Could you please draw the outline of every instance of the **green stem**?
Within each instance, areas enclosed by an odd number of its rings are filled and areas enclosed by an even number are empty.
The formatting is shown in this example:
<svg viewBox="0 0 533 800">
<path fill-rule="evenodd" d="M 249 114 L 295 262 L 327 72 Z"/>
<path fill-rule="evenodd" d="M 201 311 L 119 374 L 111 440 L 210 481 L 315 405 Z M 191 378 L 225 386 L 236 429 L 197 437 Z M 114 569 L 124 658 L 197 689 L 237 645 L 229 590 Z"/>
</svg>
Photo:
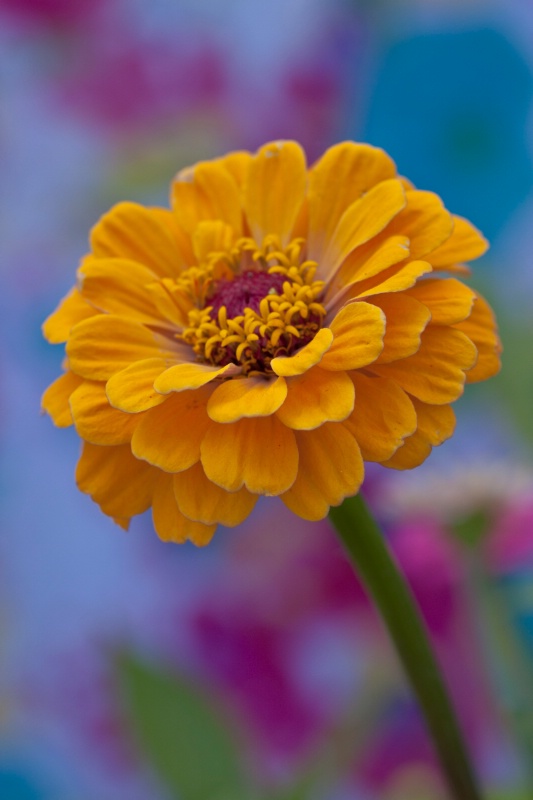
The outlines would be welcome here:
<svg viewBox="0 0 533 800">
<path fill-rule="evenodd" d="M 330 517 L 352 562 L 380 612 L 422 709 L 446 778 L 455 800 L 481 800 L 481 794 L 468 759 L 464 742 L 423 622 L 412 594 L 386 543 L 380 530 L 366 507 L 363 498 L 359 495 L 345 500 L 340 507 L 331 509 Z"/>
</svg>

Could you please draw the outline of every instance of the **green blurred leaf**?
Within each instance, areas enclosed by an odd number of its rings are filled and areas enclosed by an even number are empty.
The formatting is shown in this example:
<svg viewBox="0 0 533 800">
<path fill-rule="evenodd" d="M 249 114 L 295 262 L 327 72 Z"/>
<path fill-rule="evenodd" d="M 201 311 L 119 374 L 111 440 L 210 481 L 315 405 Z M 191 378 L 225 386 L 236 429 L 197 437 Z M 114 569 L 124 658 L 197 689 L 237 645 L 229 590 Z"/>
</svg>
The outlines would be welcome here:
<svg viewBox="0 0 533 800">
<path fill-rule="evenodd" d="M 499 790 L 495 791 L 489 791 L 487 800 L 531 800 L 531 794 L 529 790 Z"/>
<path fill-rule="evenodd" d="M 452 527 L 452 531 L 462 543 L 469 547 L 475 548 L 480 544 L 485 536 L 488 532 L 490 517 L 488 513 L 484 510 L 477 510 L 467 516 L 455 521 Z"/>
<path fill-rule="evenodd" d="M 251 800 L 253 795 L 246 777 L 233 730 L 225 722 L 213 703 L 194 684 L 180 676 L 141 661 L 135 655 L 125 652 L 118 657 L 116 665 L 124 708 L 135 738 L 150 763 L 164 782 L 180 800 Z"/>
</svg>

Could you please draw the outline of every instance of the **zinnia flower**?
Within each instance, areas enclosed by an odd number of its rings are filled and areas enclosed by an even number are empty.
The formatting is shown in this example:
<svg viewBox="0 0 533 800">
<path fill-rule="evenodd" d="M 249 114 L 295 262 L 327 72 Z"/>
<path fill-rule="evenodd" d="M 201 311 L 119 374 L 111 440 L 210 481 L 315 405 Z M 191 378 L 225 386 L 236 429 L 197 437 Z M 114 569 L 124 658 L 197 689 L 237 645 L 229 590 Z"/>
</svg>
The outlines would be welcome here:
<svg viewBox="0 0 533 800">
<path fill-rule="evenodd" d="M 301 146 L 291 141 L 265 144 L 255 155 L 240 151 L 180 171 L 172 184 L 170 210 L 120 202 L 91 231 L 91 253 L 80 262 L 77 285 L 43 325 L 50 343 L 66 342 L 66 372 L 44 393 L 43 406 L 59 427 L 74 424 L 84 444 L 77 468 L 77 485 L 122 526 L 151 506 L 155 529 L 163 540 L 208 543 L 217 525 L 236 526 L 249 515 L 260 495 L 277 496 L 296 514 L 308 520 L 321 520 L 332 506 L 358 491 L 364 477 L 364 459 L 402 470 L 419 465 L 455 428 L 451 404 L 462 394 L 464 383 L 486 379 L 499 369 L 499 343 L 491 310 L 485 300 L 455 277 L 443 277 L 442 272 L 468 273 L 462 263 L 483 254 L 487 242 L 469 222 L 448 212 L 435 194 L 417 190 L 398 174 L 392 160 L 379 148 L 348 142 L 331 147 L 309 170 Z"/>
</svg>

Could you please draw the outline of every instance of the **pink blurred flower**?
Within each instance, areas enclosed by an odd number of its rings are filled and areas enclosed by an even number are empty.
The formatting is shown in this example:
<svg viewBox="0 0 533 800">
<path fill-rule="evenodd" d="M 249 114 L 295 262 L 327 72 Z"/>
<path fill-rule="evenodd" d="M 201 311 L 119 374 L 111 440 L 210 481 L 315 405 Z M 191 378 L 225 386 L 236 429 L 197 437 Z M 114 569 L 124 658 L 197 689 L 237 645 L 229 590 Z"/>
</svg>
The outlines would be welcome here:
<svg viewBox="0 0 533 800">
<path fill-rule="evenodd" d="M 497 516 L 490 528 L 485 544 L 485 553 L 489 567 L 496 573 L 510 572 L 527 566 L 531 568 L 533 564 L 533 492 L 516 498 Z"/>
</svg>

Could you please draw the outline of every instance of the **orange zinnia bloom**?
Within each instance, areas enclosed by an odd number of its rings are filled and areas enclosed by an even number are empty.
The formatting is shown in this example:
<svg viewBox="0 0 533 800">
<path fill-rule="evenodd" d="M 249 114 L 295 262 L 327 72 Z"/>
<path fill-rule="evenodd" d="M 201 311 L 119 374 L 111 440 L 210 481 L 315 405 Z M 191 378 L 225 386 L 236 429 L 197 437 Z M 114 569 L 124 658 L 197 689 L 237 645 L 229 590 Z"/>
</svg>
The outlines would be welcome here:
<svg viewBox="0 0 533 800">
<path fill-rule="evenodd" d="M 44 324 L 44 334 L 51 343 L 66 342 L 66 371 L 44 394 L 43 405 L 58 426 L 74 424 L 84 444 L 77 470 L 77 485 L 124 528 L 132 517 L 151 507 L 156 530 L 163 540 L 208 543 L 217 525 L 235 526 L 246 518 L 260 495 L 277 496 L 300 517 L 317 521 L 361 487 L 365 459 L 398 469 L 414 468 L 454 431 L 452 404 L 462 393 L 465 382 L 484 380 L 498 371 L 500 346 L 492 313 L 485 300 L 455 277 L 442 277 L 442 272 L 468 274 L 464 262 L 482 255 L 487 243 L 469 222 L 448 212 L 435 194 L 417 190 L 397 173 L 394 162 L 380 148 L 348 142 L 334 146 L 308 170 L 302 148 L 292 141 L 266 144 L 255 155 L 241 151 L 180 171 L 171 187 L 171 210 L 120 202 L 91 231 L 91 253 L 80 262 L 77 285 Z"/>
</svg>

